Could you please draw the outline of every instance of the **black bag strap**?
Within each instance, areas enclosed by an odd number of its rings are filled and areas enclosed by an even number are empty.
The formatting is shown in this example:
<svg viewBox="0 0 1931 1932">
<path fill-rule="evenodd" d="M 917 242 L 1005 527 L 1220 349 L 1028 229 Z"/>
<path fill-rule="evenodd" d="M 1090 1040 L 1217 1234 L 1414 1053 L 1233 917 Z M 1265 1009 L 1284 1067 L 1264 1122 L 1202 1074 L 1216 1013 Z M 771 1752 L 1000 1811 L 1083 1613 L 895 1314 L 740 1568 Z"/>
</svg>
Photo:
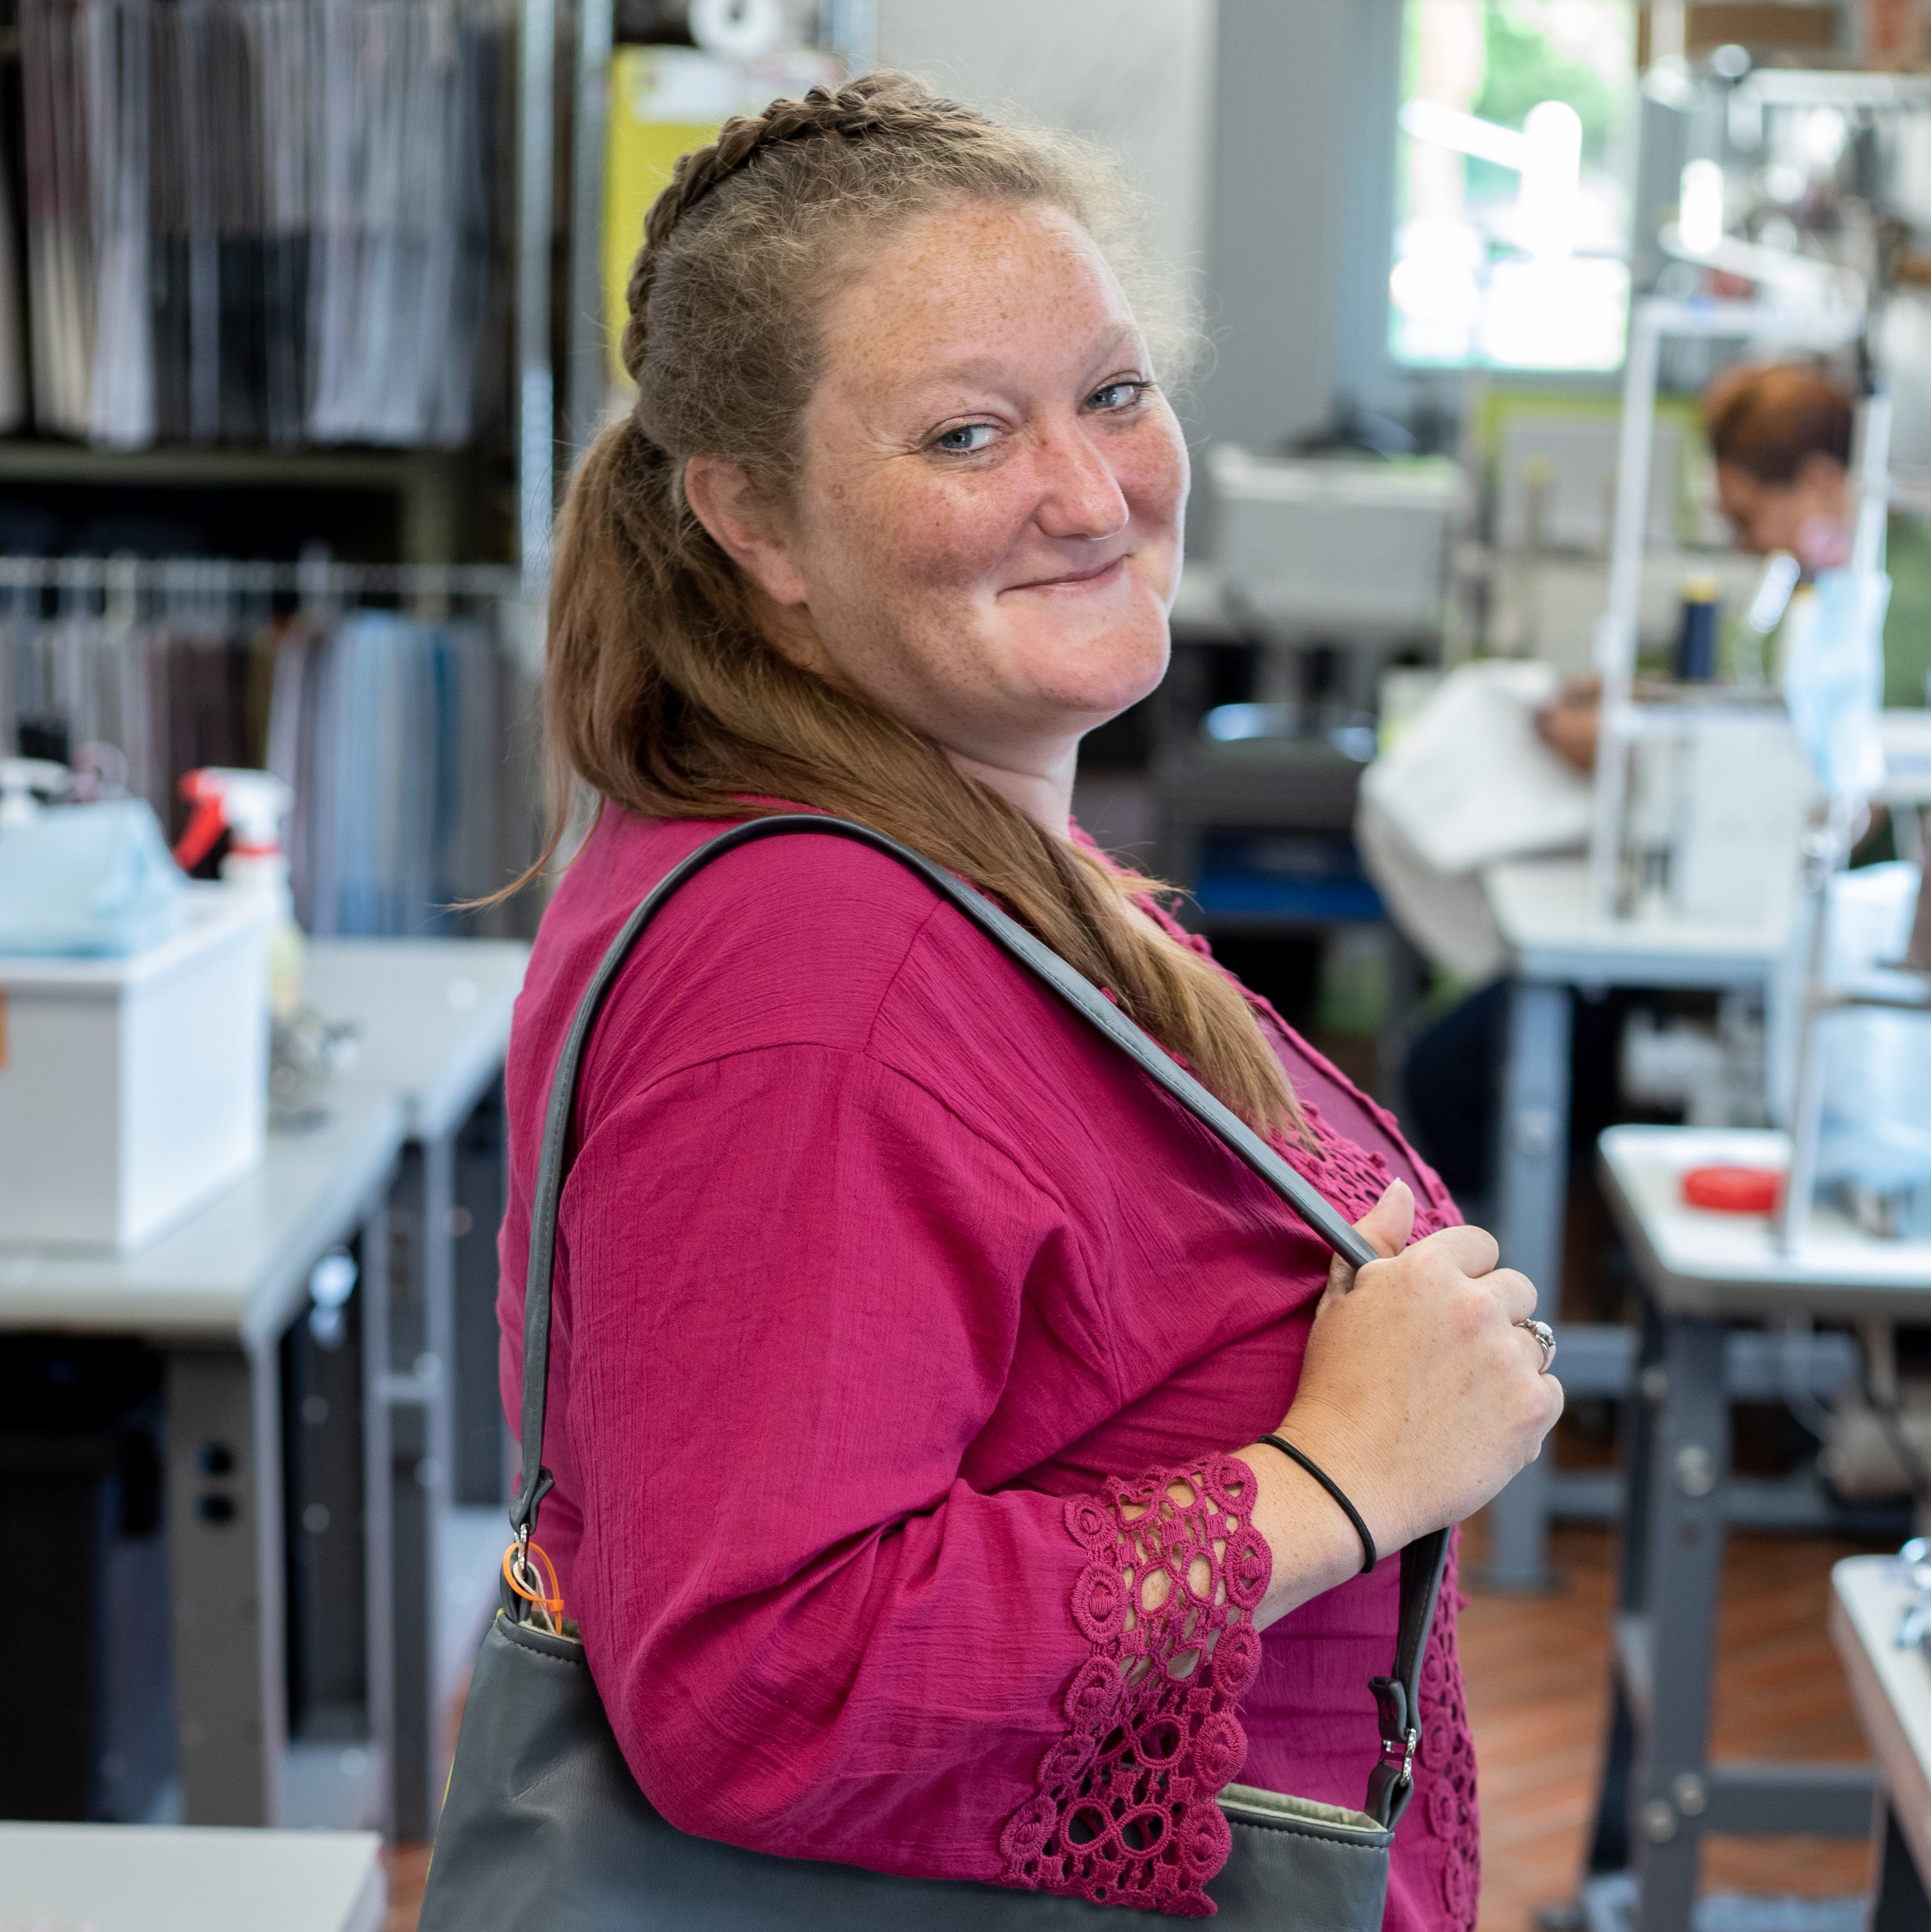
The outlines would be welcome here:
<svg viewBox="0 0 1931 1932">
<path fill-rule="evenodd" d="M 586 1040 L 610 986 L 638 940 L 666 902 L 700 871 L 734 849 L 773 836 L 804 834 L 841 837 L 877 850 L 914 872 L 1115 1045 L 1204 1124 L 1276 1192 L 1330 1247 L 1358 1268 L 1379 1258 L 1358 1232 L 1305 1179 L 1078 972 L 982 893 L 910 848 L 865 825 L 826 815 L 793 812 L 748 820 L 715 837 L 673 866 L 634 909 L 606 951 L 580 1001 L 552 1077 L 532 1208 L 525 1299 L 520 1475 L 509 1520 L 519 1543 L 526 1542 L 553 1478 L 542 1465 L 556 1229 L 575 1091 Z M 1371 1680 L 1381 1713 L 1384 1750 L 1401 1754 L 1399 1766 L 1384 1758 L 1372 1779 L 1367 1810 L 1390 1827 L 1406 1806 L 1416 1742 L 1419 1676 L 1447 1554 L 1446 1530 L 1420 1538 L 1402 1552 L 1401 1615 L 1393 1677 Z"/>
</svg>

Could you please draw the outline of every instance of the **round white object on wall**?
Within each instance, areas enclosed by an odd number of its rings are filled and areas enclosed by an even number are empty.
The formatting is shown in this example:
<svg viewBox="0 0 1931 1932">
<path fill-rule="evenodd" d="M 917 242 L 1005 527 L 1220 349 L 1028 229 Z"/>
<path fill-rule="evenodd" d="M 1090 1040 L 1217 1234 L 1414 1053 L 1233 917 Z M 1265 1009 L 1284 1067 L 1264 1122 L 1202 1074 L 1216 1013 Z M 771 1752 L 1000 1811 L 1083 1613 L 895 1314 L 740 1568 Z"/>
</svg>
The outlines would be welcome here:
<svg viewBox="0 0 1931 1932">
<path fill-rule="evenodd" d="M 787 24 L 782 0 L 690 0 L 689 26 L 697 46 L 714 56 L 733 58 L 754 58 L 775 51 L 784 40 Z"/>
</svg>

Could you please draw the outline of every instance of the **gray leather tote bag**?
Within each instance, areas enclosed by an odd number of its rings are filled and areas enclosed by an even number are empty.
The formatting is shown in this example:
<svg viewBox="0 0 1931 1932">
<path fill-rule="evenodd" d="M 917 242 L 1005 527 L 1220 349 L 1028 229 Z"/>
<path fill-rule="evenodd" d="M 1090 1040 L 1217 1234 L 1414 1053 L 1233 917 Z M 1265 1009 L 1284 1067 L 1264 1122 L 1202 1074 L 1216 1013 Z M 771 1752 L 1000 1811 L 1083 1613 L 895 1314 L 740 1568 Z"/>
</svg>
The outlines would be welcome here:
<svg viewBox="0 0 1931 1932">
<path fill-rule="evenodd" d="M 1156 1913 L 969 1882 L 911 1879 L 828 1862 L 784 1858 L 682 1833 L 655 1813 L 624 1761 L 575 1635 L 537 1628 L 508 1586 L 475 1666 L 420 1918 L 420 1932 L 1123 1932 Z M 552 1079 L 534 1202 L 526 1297 L 521 1478 L 509 1515 L 518 1556 L 553 1479 L 541 1465 L 555 1229 L 575 1083 L 589 1028 L 619 969 L 657 910 L 695 872 L 738 847 L 770 836 L 805 834 L 855 839 L 909 866 L 1129 1054 L 1268 1182 L 1326 1241 L 1358 1266 L 1376 1258 L 1356 1230 L 1271 1150 L 1071 968 L 981 895 L 919 855 L 865 826 L 817 814 L 784 814 L 745 822 L 710 842 L 673 868 L 635 910 L 607 952 L 581 1000 Z M 1408 1798 L 1418 1730 L 1418 1681 L 1447 1555 L 1445 1530 L 1402 1551 L 1399 1623 L 1392 1675 L 1370 1680 L 1386 1754 L 1372 1769 L 1362 1811 L 1236 1785 L 1219 1795 L 1233 1838 L 1228 1862 L 1207 1889 L 1228 1932 L 1375 1932 L 1382 1922 L 1390 1843 Z"/>
</svg>

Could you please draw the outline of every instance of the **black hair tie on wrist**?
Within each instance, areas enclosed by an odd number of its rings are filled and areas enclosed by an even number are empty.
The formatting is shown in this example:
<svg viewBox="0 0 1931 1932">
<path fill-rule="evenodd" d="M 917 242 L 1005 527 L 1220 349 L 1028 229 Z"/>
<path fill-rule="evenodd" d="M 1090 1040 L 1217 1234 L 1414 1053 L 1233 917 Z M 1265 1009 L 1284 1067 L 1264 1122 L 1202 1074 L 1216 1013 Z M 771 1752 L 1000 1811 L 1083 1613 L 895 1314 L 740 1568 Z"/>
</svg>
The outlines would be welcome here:
<svg viewBox="0 0 1931 1932">
<path fill-rule="evenodd" d="M 1267 1434 L 1258 1438 L 1258 1442 L 1273 1447 L 1298 1464 L 1320 1484 L 1345 1514 L 1360 1538 L 1364 1558 L 1360 1574 L 1365 1574 L 1375 1568 L 1379 1556 L 1373 1538 L 1362 1516 L 1337 1484 L 1298 1448 L 1276 1434 Z"/>
</svg>

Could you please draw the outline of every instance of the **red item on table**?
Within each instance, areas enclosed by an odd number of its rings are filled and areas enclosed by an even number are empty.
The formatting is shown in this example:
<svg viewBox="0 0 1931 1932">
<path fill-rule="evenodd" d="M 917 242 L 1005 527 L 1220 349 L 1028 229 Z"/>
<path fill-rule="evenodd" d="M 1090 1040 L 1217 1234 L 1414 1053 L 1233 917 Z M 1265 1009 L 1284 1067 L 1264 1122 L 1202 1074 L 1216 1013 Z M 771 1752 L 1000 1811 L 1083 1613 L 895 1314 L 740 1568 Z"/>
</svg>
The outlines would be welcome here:
<svg viewBox="0 0 1931 1932">
<path fill-rule="evenodd" d="M 1711 1210 L 1735 1214 L 1766 1214 L 1775 1210 L 1786 1177 L 1781 1170 L 1721 1164 L 1703 1166 L 1687 1172 L 1682 1180 L 1683 1198 L 1689 1205 Z"/>
</svg>

